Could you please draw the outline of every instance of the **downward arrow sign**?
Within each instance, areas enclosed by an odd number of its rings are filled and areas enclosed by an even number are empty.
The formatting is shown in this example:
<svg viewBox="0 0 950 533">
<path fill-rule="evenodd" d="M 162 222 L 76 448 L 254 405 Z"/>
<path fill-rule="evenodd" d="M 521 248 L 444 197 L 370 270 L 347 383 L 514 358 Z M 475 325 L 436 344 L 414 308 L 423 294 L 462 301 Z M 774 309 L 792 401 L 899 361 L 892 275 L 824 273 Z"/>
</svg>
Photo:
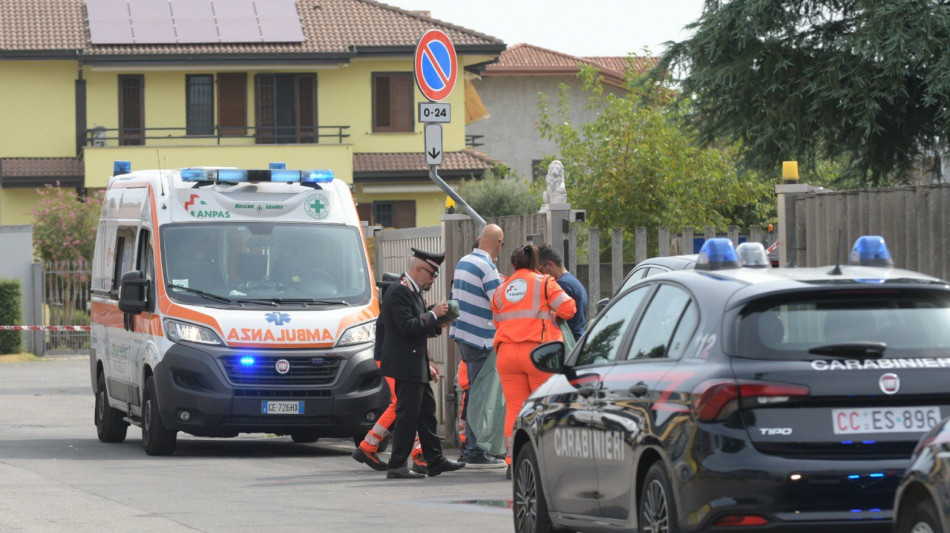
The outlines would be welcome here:
<svg viewBox="0 0 950 533">
<path fill-rule="evenodd" d="M 442 129 L 440 124 L 426 124 L 424 130 L 426 163 L 429 165 L 440 165 L 443 161 L 443 152 Z"/>
<path fill-rule="evenodd" d="M 434 148 L 428 152 L 428 154 L 430 158 L 435 159 L 439 156 L 441 152 L 437 151 Z"/>
</svg>

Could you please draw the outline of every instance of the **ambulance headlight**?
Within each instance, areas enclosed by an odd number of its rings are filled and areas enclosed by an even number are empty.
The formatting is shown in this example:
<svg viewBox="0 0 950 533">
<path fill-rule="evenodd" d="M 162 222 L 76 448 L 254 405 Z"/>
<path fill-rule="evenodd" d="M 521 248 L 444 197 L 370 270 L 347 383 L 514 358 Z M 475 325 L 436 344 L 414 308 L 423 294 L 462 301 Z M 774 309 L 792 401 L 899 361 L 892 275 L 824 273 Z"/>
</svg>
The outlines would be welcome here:
<svg viewBox="0 0 950 533">
<path fill-rule="evenodd" d="M 371 342 L 375 342 L 375 334 L 376 322 L 375 321 L 366 322 L 352 327 L 346 330 L 337 342 L 337 346 L 341 346 Z"/>
<path fill-rule="evenodd" d="M 218 345 L 223 344 L 216 333 L 209 328 L 175 320 L 166 318 L 163 322 L 166 335 L 167 338 L 173 342 L 185 341 L 203 344 Z"/>
</svg>

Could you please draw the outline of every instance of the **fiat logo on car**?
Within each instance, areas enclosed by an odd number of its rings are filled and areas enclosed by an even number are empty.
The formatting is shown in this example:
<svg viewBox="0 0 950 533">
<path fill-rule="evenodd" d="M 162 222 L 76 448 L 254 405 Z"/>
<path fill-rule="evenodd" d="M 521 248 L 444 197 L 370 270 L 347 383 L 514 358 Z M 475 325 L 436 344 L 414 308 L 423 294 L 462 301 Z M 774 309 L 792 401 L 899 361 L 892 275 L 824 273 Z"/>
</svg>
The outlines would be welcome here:
<svg viewBox="0 0 950 533">
<path fill-rule="evenodd" d="M 275 368 L 278 374 L 287 374 L 290 370 L 290 362 L 285 359 L 280 359 L 275 363 Z"/>
<path fill-rule="evenodd" d="M 892 373 L 888 373 L 881 376 L 879 380 L 879 385 L 882 392 L 889 395 L 896 394 L 900 388 L 900 380 L 897 374 Z"/>
</svg>

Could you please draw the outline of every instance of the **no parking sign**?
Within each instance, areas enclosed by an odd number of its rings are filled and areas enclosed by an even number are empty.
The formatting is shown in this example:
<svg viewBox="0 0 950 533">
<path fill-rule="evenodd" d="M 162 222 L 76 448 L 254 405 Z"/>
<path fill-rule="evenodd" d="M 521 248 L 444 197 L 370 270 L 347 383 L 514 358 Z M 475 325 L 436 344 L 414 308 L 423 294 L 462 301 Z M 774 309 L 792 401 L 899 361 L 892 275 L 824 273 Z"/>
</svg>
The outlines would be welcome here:
<svg viewBox="0 0 950 533">
<path fill-rule="evenodd" d="M 447 98 L 453 89 L 457 78 L 458 70 L 457 58 L 454 46 L 448 36 L 440 30 L 432 29 L 425 32 L 417 44 L 414 60 L 414 70 L 416 82 L 423 95 L 431 101 L 438 102 Z"/>
</svg>

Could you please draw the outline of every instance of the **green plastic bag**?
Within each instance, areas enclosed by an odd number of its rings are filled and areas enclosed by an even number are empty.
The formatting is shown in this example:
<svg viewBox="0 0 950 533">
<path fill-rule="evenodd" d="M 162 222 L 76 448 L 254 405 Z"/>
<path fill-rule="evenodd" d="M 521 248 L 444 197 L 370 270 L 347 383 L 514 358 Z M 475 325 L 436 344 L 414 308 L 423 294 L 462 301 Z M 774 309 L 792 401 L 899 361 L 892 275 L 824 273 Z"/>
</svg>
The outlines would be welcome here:
<svg viewBox="0 0 950 533">
<path fill-rule="evenodd" d="M 504 396 L 496 367 L 496 352 L 492 349 L 484 365 L 470 386 L 469 397 L 469 403 L 467 409 L 469 427 L 475 436 L 477 447 L 492 455 L 502 456 L 506 453 L 504 442 L 505 405 Z"/>
<path fill-rule="evenodd" d="M 576 343 L 572 332 L 566 320 L 558 318 L 557 321 L 564 338 L 565 358 L 571 353 Z"/>
</svg>

